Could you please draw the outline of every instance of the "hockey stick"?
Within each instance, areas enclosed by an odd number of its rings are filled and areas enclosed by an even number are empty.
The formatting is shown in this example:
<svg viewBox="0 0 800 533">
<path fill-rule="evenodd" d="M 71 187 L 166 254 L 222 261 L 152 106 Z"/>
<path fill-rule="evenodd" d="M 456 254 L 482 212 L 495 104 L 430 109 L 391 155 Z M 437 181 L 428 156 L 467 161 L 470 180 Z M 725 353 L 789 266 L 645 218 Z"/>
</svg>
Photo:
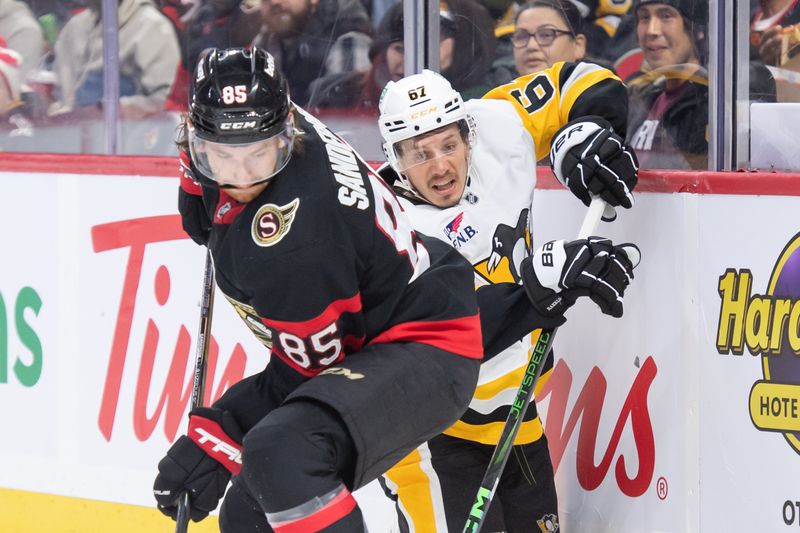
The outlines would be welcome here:
<svg viewBox="0 0 800 533">
<path fill-rule="evenodd" d="M 214 298 L 214 271 L 210 250 L 206 254 L 200 314 L 197 346 L 190 409 L 204 405 L 205 376 Z M 179 500 L 176 518 L 175 533 L 187 533 L 188 525 L 190 514 L 190 503 L 188 493 L 184 493 Z"/>
<path fill-rule="evenodd" d="M 462 533 L 478 533 L 483 525 L 505 465 L 513 447 L 513 443 L 532 397 L 533 391 L 542 371 L 543 364 L 550 351 L 557 328 L 542 329 L 532 351 L 524 377 L 518 389 L 501 434 L 479 488 Z M 578 239 L 588 238 L 595 230 L 604 212 L 607 202 L 595 197 L 591 203 L 581 226 Z"/>
</svg>

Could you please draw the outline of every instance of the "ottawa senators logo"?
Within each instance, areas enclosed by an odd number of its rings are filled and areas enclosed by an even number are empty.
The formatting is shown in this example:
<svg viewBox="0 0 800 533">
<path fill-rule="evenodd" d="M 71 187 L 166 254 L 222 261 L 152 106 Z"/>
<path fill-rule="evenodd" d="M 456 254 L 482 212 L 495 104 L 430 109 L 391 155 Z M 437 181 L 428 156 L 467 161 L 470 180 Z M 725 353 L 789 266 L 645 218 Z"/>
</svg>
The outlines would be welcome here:
<svg viewBox="0 0 800 533">
<path fill-rule="evenodd" d="M 273 204 L 266 204 L 259 208 L 253 219 L 252 228 L 252 237 L 256 244 L 262 247 L 272 246 L 281 240 L 289 231 L 294 220 L 299 204 L 299 199 L 295 198 L 292 202 L 283 206 L 277 206 Z"/>
</svg>

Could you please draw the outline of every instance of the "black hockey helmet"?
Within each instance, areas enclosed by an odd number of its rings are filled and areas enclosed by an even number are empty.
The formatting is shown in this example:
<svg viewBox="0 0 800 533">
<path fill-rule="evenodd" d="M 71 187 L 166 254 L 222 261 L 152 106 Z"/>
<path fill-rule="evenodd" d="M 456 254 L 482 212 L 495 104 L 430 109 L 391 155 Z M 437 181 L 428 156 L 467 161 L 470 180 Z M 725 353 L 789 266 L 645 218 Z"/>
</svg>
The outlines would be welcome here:
<svg viewBox="0 0 800 533">
<path fill-rule="evenodd" d="M 263 49 L 257 48 L 249 49 L 239 48 L 221 49 L 211 48 L 204 51 L 199 58 L 190 91 L 189 116 L 198 135 L 207 140 L 235 143 L 270 137 L 280 130 L 289 112 L 290 106 L 288 83 L 276 66 L 273 57 Z"/>
<path fill-rule="evenodd" d="M 707 24 L 709 13 L 709 4 L 708 0 L 635 0 L 633 7 L 634 14 L 639 6 L 650 4 L 664 4 L 673 7 L 677 10 L 693 25 L 705 27 Z"/>
<path fill-rule="evenodd" d="M 291 154 L 294 132 L 288 84 L 269 53 L 259 48 L 235 48 L 223 49 L 209 48 L 201 54 L 191 83 L 189 102 L 189 144 L 193 162 L 205 176 L 223 186 L 232 187 L 244 187 L 269 179 L 286 165 Z M 257 159 L 262 152 L 255 149 L 263 145 L 271 146 L 265 158 Z M 231 158 L 232 150 L 239 150 L 236 158 Z M 215 153 L 225 157 L 214 157 Z"/>
</svg>

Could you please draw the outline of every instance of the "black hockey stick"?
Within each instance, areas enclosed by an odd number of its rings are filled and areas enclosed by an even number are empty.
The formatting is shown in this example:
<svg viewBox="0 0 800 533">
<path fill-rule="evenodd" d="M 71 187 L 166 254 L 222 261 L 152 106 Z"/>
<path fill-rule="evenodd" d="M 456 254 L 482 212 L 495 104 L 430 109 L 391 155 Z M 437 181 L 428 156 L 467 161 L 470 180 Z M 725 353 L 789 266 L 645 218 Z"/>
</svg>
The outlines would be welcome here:
<svg viewBox="0 0 800 533">
<path fill-rule="evenodd" d="M 190 409 L 204 405 L 205 376 L 214 298 L 214 270 L 210 251 L 206 251 L 205 268 L 201 301 L 200 306 L 200 316 L 191 401 Z M 188 493 L 183 493 L 179 501 L 176 518 L 175 533 L 187 533 L 188 525 L 190 514 L 190 503 Z"/>
<path fill-rule="evenodd" d="M 522 381 L 518 389 L 501 434 L 479 488 L 462 533 L 479 533 L 485 520 L 499 481 L 511 451 L 517 434 L 532 397 L 533 391 L 542 371 L 546 357 L 550 351 L 557 328 L 541 329 L 533 349 Z M 598 198 L 594 198 L 584 218 L 578 238 L 583 239 L 587 238 L 594 232 L 606 206 L 606 202 Z"/>
</svg>

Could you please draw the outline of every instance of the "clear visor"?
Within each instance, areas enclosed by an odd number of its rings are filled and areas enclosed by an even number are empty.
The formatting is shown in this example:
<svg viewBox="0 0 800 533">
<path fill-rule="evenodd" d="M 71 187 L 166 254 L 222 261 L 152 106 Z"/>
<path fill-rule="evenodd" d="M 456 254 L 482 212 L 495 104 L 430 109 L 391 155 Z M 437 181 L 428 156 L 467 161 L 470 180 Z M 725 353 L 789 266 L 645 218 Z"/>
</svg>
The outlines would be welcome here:
<svg viewBox="0 0 800 533">
<path fill-rule="evenodd" d="M 248 143 L 220 143 L 198 138 L 192 128 L 189 132 L 189 143 L 192 160 L 202 174 L 217 183 L 223 188 L 246 188 L 269 179 L 282 170 L 289 161 L 293 145 L 293 126 L 291 120 L 287 119 L 286 128 L 281 132 L 271 137 Z"/>
<path fill-rule="evenodd" d="M 440 158 L 452 155 L 465 143 L 457 136 L 452 136 L 451 138 L 445 139 L 440 142 L 431 139 L 432 142 L 421 142 L 414 138 L 405 140 L 394 144 L 393 148 L 399 171 L 404 172 L 412 168 L 422 165 L 427 165 Z"/>
</svg>

